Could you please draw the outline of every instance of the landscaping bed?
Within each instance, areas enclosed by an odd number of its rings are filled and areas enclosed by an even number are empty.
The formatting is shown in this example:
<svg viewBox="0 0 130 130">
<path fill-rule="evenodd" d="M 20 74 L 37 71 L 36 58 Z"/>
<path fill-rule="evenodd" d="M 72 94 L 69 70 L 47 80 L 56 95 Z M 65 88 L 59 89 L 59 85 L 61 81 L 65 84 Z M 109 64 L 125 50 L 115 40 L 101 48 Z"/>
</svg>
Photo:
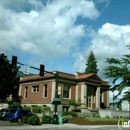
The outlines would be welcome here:
<svg viewBox="0 0 130 130">
<path fill-rule="evenodd" d="M 67 122 L 70 123 L 80 125 L 117 125 L 118 121 L 91 121 L 85 118 L 82 118 L 79 117 L 72 119 Z"/>
</svg>

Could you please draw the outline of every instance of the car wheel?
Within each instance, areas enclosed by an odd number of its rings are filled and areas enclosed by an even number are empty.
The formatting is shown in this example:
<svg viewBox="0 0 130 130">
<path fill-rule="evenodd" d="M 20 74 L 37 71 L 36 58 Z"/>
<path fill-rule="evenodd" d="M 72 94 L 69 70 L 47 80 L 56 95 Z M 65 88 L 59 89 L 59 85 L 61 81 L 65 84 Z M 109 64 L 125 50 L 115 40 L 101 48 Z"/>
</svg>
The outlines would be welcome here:
<svg viewBox="0 0 130 130">
<path fill-rule="evenodd" d="M 21 123 L 22 121 L 22 119 L 20 118 L 18 118 L 18 122 Z"/>
</svg>

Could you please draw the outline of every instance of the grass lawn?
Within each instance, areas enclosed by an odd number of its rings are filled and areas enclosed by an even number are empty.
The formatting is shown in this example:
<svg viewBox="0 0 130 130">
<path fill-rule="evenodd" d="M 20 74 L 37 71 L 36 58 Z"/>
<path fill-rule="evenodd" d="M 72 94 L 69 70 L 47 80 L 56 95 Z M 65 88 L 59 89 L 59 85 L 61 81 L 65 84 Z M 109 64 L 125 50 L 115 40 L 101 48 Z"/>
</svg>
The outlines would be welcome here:
<svg viewBox="0 0 130 130">
<path fill-rule="evenodd" d="M 103 118 L 91 117 L 86 117 L 87 120 L 92 121 L 117 121 L 118 123 L 119 119 L 113 118 Z M 130 119 L 124 119 L 124 121 L 128 121 Z"/>
</svg>

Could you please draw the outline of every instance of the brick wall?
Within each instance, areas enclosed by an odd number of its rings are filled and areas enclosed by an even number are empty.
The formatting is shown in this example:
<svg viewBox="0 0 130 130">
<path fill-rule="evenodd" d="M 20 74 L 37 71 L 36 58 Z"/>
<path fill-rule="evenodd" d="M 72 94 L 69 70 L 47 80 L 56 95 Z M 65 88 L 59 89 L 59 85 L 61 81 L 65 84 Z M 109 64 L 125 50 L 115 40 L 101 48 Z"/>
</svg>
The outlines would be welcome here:
<svg viewBox="0 0 130 130">
<path fill-rule="evenodd" d="M 52 82 L 43 82 L 45 83 L 40 82 L 42 83 L 38 83 L 23 85 L 21 85 L 22 89 L 21 87 L 21 94 L 22 98 L 21 103 L 50 103 L 51 102 L 52 88 Z M 44 97 L 43 95 L 43 90 L 44 92 L 43 88 L 45 87 L 43 87 L 46 83 L 48 88 L 47 95 L 47 97 Z M 32 90 L 33 88 L 32 87 L 37 85 L 38 85 L 39 85 L 39 92 L 35 92 L 35 94 Z M 28 87 L 28 98 L 26 98 L 24 97 L 25 93 L 24 95 L 25 91 L 25 87 Z"/>
</svg>

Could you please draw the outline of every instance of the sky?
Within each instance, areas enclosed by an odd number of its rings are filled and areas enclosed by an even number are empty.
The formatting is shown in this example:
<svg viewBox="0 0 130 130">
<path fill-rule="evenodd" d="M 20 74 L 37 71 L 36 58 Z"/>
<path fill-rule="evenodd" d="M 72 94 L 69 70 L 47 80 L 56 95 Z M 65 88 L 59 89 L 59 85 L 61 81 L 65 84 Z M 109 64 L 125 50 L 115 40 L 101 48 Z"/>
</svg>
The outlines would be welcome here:
<svg viewBox="0 0 130 130">
<path fill-rule="evenodd" d="M 53 71 L 55 70 L 73 74 L 76 72 L 85 72 L 85 64 L 89 55 L 91 50 L 95 55 L 99 69 L 98 76 L 105 80 L 104 74 L 104 68 L 108 65 L 104 62 L 106 58 L 120 58 L 122 55 L 130 53 L 126 45 L 130 43 L 130 0 L 0 0 L 0 53 L 5 53 L 10 61 L 13 55 L 18 57 L 18 62 L 31 66 L 39 68 L 41 64 L 45 64 L 45 71 Z M 40 73 L 33 69 L 30 69 L 30 73 Z M 21 70 L 23 71 L 23 66 L 21 66 Z"/>
</svg>

